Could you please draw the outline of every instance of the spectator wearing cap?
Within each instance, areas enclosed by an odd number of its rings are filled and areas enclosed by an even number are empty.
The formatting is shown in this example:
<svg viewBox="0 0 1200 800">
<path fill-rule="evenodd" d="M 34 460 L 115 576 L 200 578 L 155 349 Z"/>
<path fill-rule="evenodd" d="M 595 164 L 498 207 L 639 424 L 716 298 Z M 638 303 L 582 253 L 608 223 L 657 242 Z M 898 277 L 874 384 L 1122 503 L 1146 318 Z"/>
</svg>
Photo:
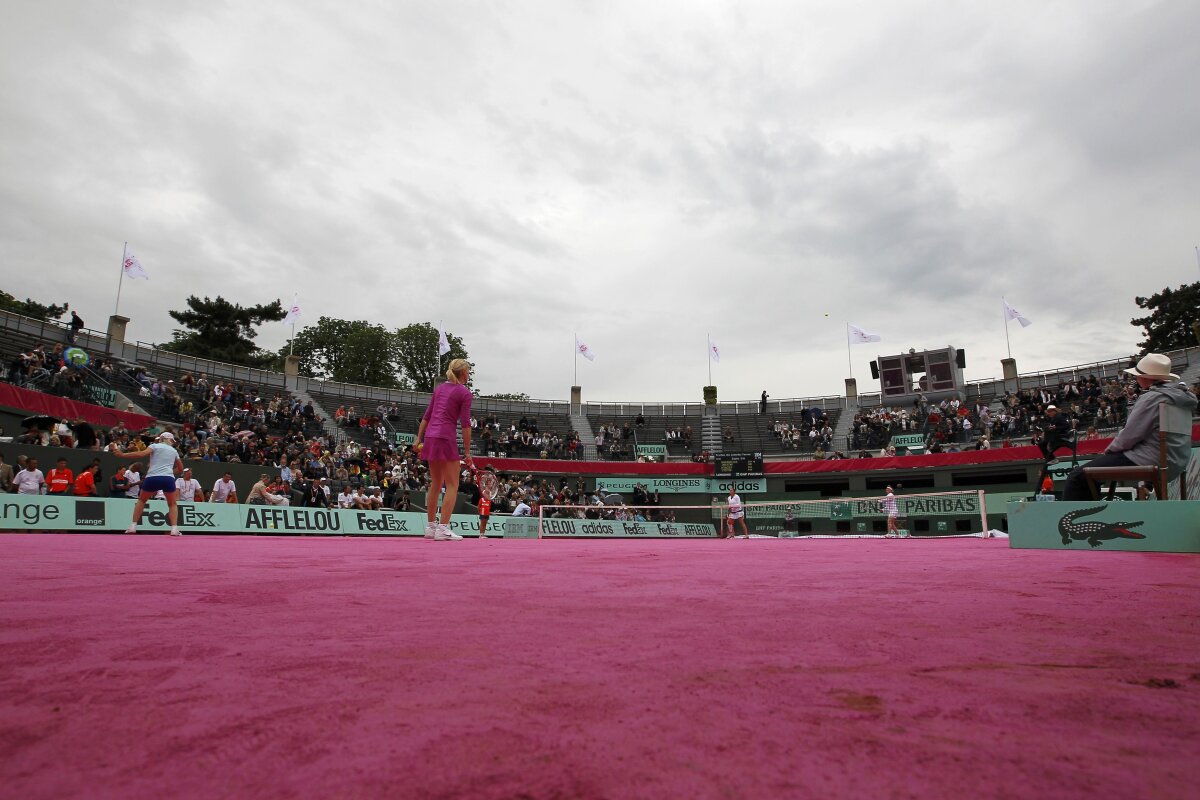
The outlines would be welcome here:
<svg viewBox="0 0 1200 800">
<path fill-rule="evenodd" d="M 1124 371 L 1134 377 L 1142 393 L 1130 410 L 1125 426 L 1108 446 L 1103 454 L 1087 463 L 1087 467 L 1102 467 L 1155 466 L 1159 464 L 1159 407 L 1167 402 L 1187 410 L 1190 415 L 1195 413 L 1197 398 L 1177 376 L 1170 372 L 1171 359 L 1163 354 L 1150 353 L 1141 359 L 1136 366 Z M 1168 441 L 1168 474 L 1174 473 L 1181 467 L 1186 469 L 1191 447 L 1190 435 L 1182 435 Z M 1064 500 L 1091 500 L 1091 492 L 1081 467 L 1076 467 L 1068 476 L 1064 489 Z"/>
<path fill-rule="evenodd" d="M 184 502 L 204 502 L 204 495 L 200 483 L 193 476 L 193 471 L 189 468 L 185 468 L 182 472 L 181 476 L 176 480 L 176 484 L 178 493 L 178 500 Z"/>
</svg>

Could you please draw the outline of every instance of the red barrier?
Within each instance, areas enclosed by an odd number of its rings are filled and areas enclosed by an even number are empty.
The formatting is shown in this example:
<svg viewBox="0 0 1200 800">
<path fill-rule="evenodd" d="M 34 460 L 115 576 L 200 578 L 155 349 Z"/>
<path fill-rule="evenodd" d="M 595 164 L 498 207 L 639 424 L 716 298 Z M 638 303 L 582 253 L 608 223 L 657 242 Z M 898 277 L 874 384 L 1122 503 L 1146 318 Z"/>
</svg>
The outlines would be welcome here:
<svg viewBox="0 0 1200 800">
<path fill-rule="evenodd" d="M 707 475 L 712 474 L 712 466 L 708 464 L 683 462 L 649 463 L 614 461 L 581 461 L 479 457 L 474 459 L 476 464 L 481 467 L 492 466 L 499 471 L 508 472 L 596 475 Z"/>
<path fill-rule="evenodd" d="M 107 428 L 120 422 L 131 431 L 140 431 L 155 423 L 152 416 L 116 410 L 93 404 L 80 402 L 19 387 L 5 383 L 0 383 L 0 405 L 24 412 L 28 415 L 45 414 L 64 420 L 83 419 L 92 424 Z"/>
<path fill-rule="evenodd" d="M 764 464 L 764 473 L 770 475 L 831 472 L 853 472 L 882 470 L 915 469 L 1015 462 L 1039 462 L 1043 459 L 1040 450 L 1031 446 L 897 457 L 854 458 L 833 460 L 769 461 Z M 682 462 L 657 463 L 560 461 L 533 459 L 481 458 L 475 460 L 481 466 L 492 466 L 501 471 L 512 472 L 598 475 L 712 475 L 712 465 Z M 1104 438 L 1091 441 L 1080 441 L 1078 454 L 1092 456 L 1102 453 L 1112 439 Z M 1195 424 L 1192 433 L 1193 442 L 1200 443 L 1200 424 Z M 1059 452 L 1061 459 L 1066 451 Z"/>
</svg>

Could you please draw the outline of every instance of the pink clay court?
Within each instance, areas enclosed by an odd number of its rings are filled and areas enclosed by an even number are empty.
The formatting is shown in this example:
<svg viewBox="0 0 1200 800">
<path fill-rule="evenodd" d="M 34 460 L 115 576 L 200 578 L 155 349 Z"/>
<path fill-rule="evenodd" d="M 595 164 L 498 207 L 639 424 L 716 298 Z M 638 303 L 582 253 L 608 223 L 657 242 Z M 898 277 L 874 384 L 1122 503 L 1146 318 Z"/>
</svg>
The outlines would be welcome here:
<svg viewBox="0 0 1200 800">
<path fill-rule="evenodd" d="M 0 787 L 11 798 L 420 797 L 512 798 L 1033 797 L 1071 798 L 1197 797 L 1200 779 L 1200 558 L 1188 555 L 1010 550 L 1004 540 L 462 541 L 12 534 L 0 538 Z"/>
</svg>

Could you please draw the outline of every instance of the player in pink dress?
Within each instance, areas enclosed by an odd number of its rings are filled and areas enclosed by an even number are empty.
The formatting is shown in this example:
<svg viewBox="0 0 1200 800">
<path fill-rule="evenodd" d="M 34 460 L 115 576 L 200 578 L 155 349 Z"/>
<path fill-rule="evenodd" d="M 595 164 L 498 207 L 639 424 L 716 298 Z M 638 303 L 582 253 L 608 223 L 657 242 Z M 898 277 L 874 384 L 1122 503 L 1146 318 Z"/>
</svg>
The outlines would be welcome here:
<svg viewBox="0 0 1200 800">
<path fill-rule="evenodd" d="M 466 384 L 469 376 L 470 364 L 464 359 L 453 359 L 446 374 L 447 382 L 439 385 L 435 389 L 416 436 L 415 446 L 422 459 L 428 462 L 431 480 L 427 497 L 427 511 L 428 523 L 424 538 L 438 540 L 458 540 L 464 537 L 452 532 L 449 525 L 456 499 L 460 475 L 460 455 L 458 450 L 456 424 L 461 426 L 466 465 L 473 469 L 473 460 L 470 454 L 471 439 L 470 418 L 472 395 Z M 441 499 L 440 524 L 437 520 L 438 499 L 444 485 L 445 492 Z"/>
</svg>

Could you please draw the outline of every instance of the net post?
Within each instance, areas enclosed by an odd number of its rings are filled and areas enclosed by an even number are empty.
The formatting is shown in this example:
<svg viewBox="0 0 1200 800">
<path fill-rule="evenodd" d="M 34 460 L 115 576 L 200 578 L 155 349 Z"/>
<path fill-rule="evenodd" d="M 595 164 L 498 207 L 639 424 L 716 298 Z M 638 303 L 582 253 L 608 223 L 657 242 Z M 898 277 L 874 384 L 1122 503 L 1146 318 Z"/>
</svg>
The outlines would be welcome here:
<svg viewBox="0 0 1200 800">
<path fill-rule="evenodd" d="M 542 537 L 543 529 L 543 520 L 545 511 L 545 507 L 539 504 L 537 524 L 537 537 L 540 541 Z"/>
<path fill-rule="evenodd" d="M 983 539 L 989 538 L 989 531 L 987 517 L 985 494 L 985 490 L 977 490 L 978 495 L 982 526 L 981 530 Z"/>
</svg>

